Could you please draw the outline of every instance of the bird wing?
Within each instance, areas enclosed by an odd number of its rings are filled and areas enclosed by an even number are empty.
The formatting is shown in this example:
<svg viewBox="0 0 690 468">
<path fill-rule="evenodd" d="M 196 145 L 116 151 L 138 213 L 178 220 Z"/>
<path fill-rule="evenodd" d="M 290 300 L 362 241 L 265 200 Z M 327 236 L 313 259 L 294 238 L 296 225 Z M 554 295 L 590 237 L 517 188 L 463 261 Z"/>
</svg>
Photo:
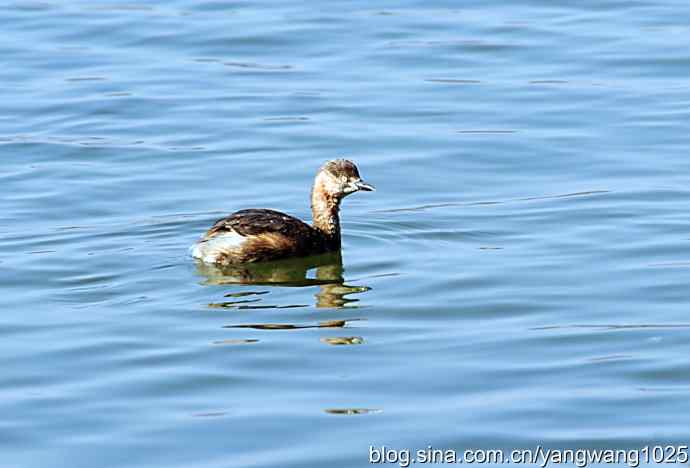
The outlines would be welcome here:
<svg viewBox="0 0 690 468">
<path fill-rule="evenodd" d="M 299 219 L 278 211 L 267 209 L 244 209 L 236 212 L 227 217 L 217 220 L 206 234 L 205 238 L 214 237 L 221 234 L 229 232 L 234 232 L 245 237 L 271 233 L 280 234 L 290 238 L 298 238 L 308 239 L 312 237 L 313 233 L 313 228 Z"/>
</svg>

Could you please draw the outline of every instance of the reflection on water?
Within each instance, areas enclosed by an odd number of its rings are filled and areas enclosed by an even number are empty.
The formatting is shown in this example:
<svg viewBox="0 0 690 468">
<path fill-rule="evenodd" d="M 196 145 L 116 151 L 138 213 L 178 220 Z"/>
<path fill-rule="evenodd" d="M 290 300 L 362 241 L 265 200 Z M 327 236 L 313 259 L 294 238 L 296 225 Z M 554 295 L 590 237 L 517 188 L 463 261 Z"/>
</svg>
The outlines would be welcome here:
<svg viewBox="0 0 690 468">
<path fill-rule="evenodd" d="M 198 413 L 192 414 L 192 417 L 201 418 L 205 418 L 222 417 L 227 415 L 227 412 L 221 411 L 216 411 L 218 412 L 214 412 Z"/>
<path fill-rule="evenodd" d="M 216 303 L 209 303 L 208 306 L 212 308 L 231 308 L 243 310 L 252 309 L 282 309 L 299 308 L 308 307 L 307 304 L 274 305 L 248 305 L 245 303 L 259 302 L 260 298 L 256 300 L 248 301 L 232 301 Z"/>
<path fill-rule="evenodd" d="M 359 300 L 346 296 L 362 293 L 371 290 L 366 286 L 345 285 L 341 253 L 339 252 L 316 256 L 263 263 L 225 266 L 197 263 L 197 273 L 204 278 L 203 284 L 219 286 L 255 285 L 289 287 L 310 287 L 317 288 L 314 305 L 317 308 L 356 308 L 351 304 Z M 270 294 L 271 290 L 227 291 L 223 296 L 224 300 L 207 304 L 208 308 L 244 310 L 279 309 L 307 308 L 312 304 L 286 304 L 264 303 L 264 297 Z M 284 330 L 293 330 L 323 328 L 331 329 L 344 328 L 351 322 L 361 320 L 361 317 L 301 323 L 248 323 L 225 325 L 225 329 Z M 356 345 L 365 343 L 361 336 L 346 336 L 344 337 L 324 337 L 319 340 L 326 345 Z M 257 339 L 229 339 L 213 342 L 218 345 L 233 345 L 257 343 Z"/>
<path fill-rule="evenodd" d="M 267 294 L 270 292 L 268 291 L 248 291 L 244 292 L 240 292 L 224 294 L 226 295 L 223 297 L 234 297 L 234 298 L 250 296 L 255 295 L 260 295 Z"/>
<path fill-rule="evenodd" d="M 222 328 L 246 328 L 266 330 L 288 330 L 297 329 L 320 328 L 343 328 L 350 322 L 362 319 L 348 319 L 346 320 L 332 320 L 309 324 L 298 324 L 276 323 L 252 324 L 228 325 Z"/>
<path fill-rule="evenodd" d="M 358 415 L 367 414 L 380 413 L 381 411 L 380 409 L 364 408 L 330 408 L 324 410 L 326 413 L 338 415 Z"/>
<path fill-rule="evenodd" d="M 316 256 L 250 264 L 228 265 L 220 265 L 197 262 L 197 272 L 206 278 L 205 284 L 214 285 L 240 284 L 295 286 L 309 286 L 325 284 L 335 284 L 344 282 L 342 276 L 343 270 L 341 253 L 331 253 Z M 316 273 L 314 278 L 308 277 L 308 272 L 316 267 Z M 242 297 L 235 295 L 229 295 L 226 297 Z M 255 292 L 251 294 L 261 294 Z"/>
<path fill-rule="evenodd" d="M 197 262 L 197 273 L 205 278 L 204 285 L 266 285 L 288 287 L 309 287 L 318 286 L 318 291 L 315 295 L 315 307 L 320 308 L 341 308 L 359 300 L 345 296 L 361 293 L 371 290 L 366 286 L 353 286 L 345 284 L 341 253 L 337 252 L 315 256 L 254 264 L 232 265 L 222 266 Z M 307 304 L 286 304 L 280 305 L 262 304 L 262 298 L 252 297 L 268 294 L 270 291 L 244 291 L 227 293 L 223 296 L 234 300 L 224 301 L 207 304 L 212 308 L 249 309 L 275 309 L 309 307 Z M 296 325 L 291 328 L 305 328 Z M 309 273 L 315 269 L 313 276 Z"/>
<path fill-rule="evenodd" d="M 214 341 L 213 344 L 216 345 L 234 345 L 247 344 L 251 344 L 259 342 L 259 340 L 257 339 L 225 339 L 227 340 L 222 340 Z"/>
<path fill-rule="evenodd" d="M 352 336 L 350 337 L 329 337 L 321 338 L 321 342 L 331 345 L 356 345 L 364 343 L 364 338 L 359 336 Z"/>
</svg>

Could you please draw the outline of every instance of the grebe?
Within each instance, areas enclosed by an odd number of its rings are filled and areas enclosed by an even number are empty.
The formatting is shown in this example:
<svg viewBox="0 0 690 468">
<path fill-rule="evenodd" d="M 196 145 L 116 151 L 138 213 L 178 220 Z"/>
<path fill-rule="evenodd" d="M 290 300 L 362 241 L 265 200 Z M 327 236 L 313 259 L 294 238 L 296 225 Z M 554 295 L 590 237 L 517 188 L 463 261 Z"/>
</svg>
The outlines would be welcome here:
<svg viewBox="0 0 690 468">
<path fill-rule="evenodd" d="M 374 191 L 374 187 L 363 181 L 355 164 L 349 160 L 339 159 L 326 162 L 317 173 L 311 193 L 311 205 L 313 222 L 311 226 L 296 218 L 275 210 L 265 209 L 244 209 L 217 221 L 209 230 L 191 249 L 192 256 L 206 263 L 225 265 L 260 262 L 293 257 L 301 257 L 340 250 L 341 244 L 339 209 L 342 199 L 352 193 L 359 191 Z"/>
</svg>

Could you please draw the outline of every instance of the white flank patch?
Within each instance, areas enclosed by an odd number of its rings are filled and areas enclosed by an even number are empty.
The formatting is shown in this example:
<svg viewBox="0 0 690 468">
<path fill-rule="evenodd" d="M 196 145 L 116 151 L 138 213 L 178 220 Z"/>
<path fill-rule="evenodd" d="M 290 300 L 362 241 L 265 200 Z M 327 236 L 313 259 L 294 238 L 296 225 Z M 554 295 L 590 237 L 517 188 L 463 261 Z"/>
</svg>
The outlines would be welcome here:
<svg viewBox="0 0 690 468">
<path fill-rule="evenodd" d="M 230 232 L 221 234 L 206 240 L 199 241 L 190 248 L 190 252 L 193 257 L 201 260 L 207 263 L 215 263 L 220 255 L 225 254 L 232 250 L 238 249 L 248 239 L 233 231 Z"/>
</svg>

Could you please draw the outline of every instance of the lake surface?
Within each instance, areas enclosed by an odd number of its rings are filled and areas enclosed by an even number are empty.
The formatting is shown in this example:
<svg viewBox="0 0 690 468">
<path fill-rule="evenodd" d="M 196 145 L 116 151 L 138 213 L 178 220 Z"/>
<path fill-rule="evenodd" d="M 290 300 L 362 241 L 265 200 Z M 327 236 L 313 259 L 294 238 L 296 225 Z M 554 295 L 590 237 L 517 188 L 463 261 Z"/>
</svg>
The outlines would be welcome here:
<svg viewBox="0 0 690 468">
<path fill-rule="evenodd" d="M 1 7 L 0 75 L 0 357 L 0 449 L 5 467 L 366 467 L 369 447 L 456 449 L 627 448 L 690 442 L 690 157 L 690 5 L 679 1 L 484 2 L 392 2 L 168 1 L 126 2 L 120 1 L 7 1 Z M 343 156 L 353 159 L 378 192 L 353 195 L 344 201 L 342 269 L 337 259 L 281 267 L 249 277 L 255 284 L 240 284 L 194 263 L 186 250 L 215 219 L 240 208 L 269 207 L 310 219 L 308 194 L 315 171 L 325 160 Z"/>
</svg>

